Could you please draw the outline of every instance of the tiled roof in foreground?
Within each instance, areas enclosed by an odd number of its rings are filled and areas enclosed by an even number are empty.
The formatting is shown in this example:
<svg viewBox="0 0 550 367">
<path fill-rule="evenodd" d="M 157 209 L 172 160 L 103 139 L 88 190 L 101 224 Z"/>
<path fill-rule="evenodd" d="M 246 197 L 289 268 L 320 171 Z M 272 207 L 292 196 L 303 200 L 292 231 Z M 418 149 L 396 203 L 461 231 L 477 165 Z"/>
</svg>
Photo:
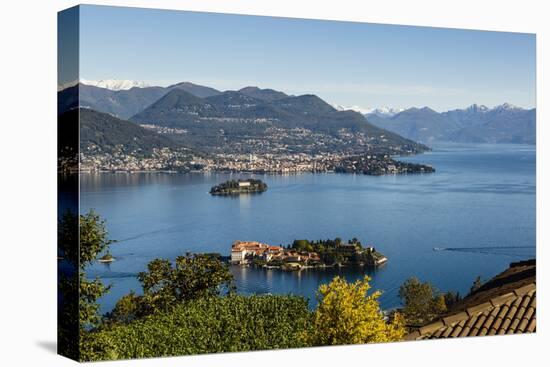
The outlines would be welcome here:
<svg viewBox="0 0 550 367">
<path fill-rule="evenodd" d="M 535 276 L 536 266 L 534 260 L 512 264 L 509 269 L 495 277 L 473 294 L 467 297 L 448 315 L 436 321 L 422 327 L 408 335 L 405 339 L 412 340 L 433 339 L 472 336 L 498 335 L 536 332 L 536 283 Z"/>
</svg>

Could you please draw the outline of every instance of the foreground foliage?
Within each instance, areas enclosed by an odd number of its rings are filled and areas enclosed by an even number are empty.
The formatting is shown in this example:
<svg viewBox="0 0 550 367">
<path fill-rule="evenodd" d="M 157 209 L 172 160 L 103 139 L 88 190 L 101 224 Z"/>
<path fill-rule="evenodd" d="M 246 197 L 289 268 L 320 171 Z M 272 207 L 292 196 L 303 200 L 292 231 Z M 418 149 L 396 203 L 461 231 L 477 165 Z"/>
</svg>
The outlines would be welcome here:
<svg viewBox="0 0 550 367">
<path fill-rule="evenodd" d="M 108 325 L 86 335 L 82 345 L 82 360 L 96 360 L 137 358 L 209 353 L 304 347 L 308 346 L 300 336 L 306 329 L 310 315 L 305 298 L 295 296 L 243 296 L 232 295 L 224 297 L 215 296 L 197 299 L 182 303 L 169 312 L 151 315 L 127 324 Z"/>
<path fill-rule="evenodd" d="M 91 210 L 86 214 L 80 215 L 79 240 L 79 266 L 80 270 L 79 275 L 79 289 L 80 327 L 84 329 L 98 326 L 102 318 L 98 314 L 99 307 L 97 300 L 108 292 L 111 287 L 105 286 L 99 278 L 88 280 L 85 272 L 85 268 L 95 261 L 101 253 L 108 251 L 109 247 L 114 241 L 108 239 L 108 233 L 105 227 L 105 222 L 95 211 Z"/>
<path fill-rule="evenodd" d="M 319 304 L 317 309 L 314 313 L 312 328 L 302 335 L 304 340 L 307 344 L 315 346 L 347 344 L 357 344 L 396 341 L 402 339 L 405 333 L 402 317 L 397 312 L 391 322 L 386 322 L 378 301 L 381 293 L 377 291 L 369 295 L 367 293 L 370 288 L 369 282 L 370 278 L 366 275 L 363 280 L 359 280 L 354 283 L 349 283 L 341 277 L 335 277 L 331 283 L 321 285 L 318 292 Z"/>
<path fill-rule="evenodd" d="M 114 309 L 108 316 L 111 322 L 129 322 L 154 313 L 171 311 L 174 307 L 185 301 L 201 298 L 216 296 L 234 291 L 233 277 L 227 265 L 211 254 L 188 254 L 177 257 L 174 263 L 165 259 L 155 259 L 148 264 L 147 271 L 138 273 L 138 277 L 143 289 L 143 295 L 137 295 L 133 292 L 121 298 L 117 303 Z"/>
<path fill-rule="evenodd" d="M 68 214 L 59 222 L 60 254 L 71 266 L 67 278 L 60 281 L 61 294 L 65 300 L 60 310 L 60 347 L 67 349 L 65 354 L 82 361 L 108 360 L 210 353 L 260 350 L 327 345 L 398 341 L 404 336 L 403 320 L 399 313 L 394 313 L 389 322 L 382 312 L 378 300 L 381 292 L 367 293 L 370 288 L 368 276 L 352 284 L 337 276 L 330 284 L 321 285 L 318 292 L 319 307 L 313 312 L 308 309 L 308 301 L 303 297 L 287 295 L 240 296 L 233 293 L 233 278 L 228 266 L 214 254 L 187 254 L 177 257 L 174 262 L 157 258 L 148 264 L 147 270 L 137 275 L 143 289 L 143 295 L 131 293 L 121 298 L 112 312 L 102 318 L 98 313 L 98 299 L 110 289 L 98 279 L 90 280 L 86 277 L 85 268 L 101 256 L 108 254 L 112 241 L 108 239 L 104 221 L 94 212 L 83 215 Z M 77 238 L 80 245 L 80 251 L 74 251 Z M 351 244 L 361 247 L 357 240 L 351 240 Z M 333 244 L 342 242 L 338 238 Z M 74 230 L 79 226 L 79 234 Z"/>
<path fill-rule="evenodd" d="M 461 296 L 456 292 L 441 293 L 433 286 L 428 282 L 422 282 L 418 279 L 413 277 L 406 280 L 400 287 L 399 294 L 403 304 L 402 312 L 408 326 L 413 327 L 421 326 L 431 321 L 445 312 L 455 304 L 461 300 Z"/>
<path fill-rule="evenodd" d="M 58 341 L 60 353 L 77 359 L 78 353 L 78 344 L 84 334 L 89 330 L 101 324 L 101 317 L 98 313 L 99 307 L 97 300 L 109 291 L 109 286 L 105 286 L 99 278 L 89 280 L 86 275 L 85 268 L 98 258 L 100 254 L 108 250 L 113 241 L 109 240 L 104 220 L 91 209 L 86 215 L 80 215 L 67 211 L 59 221 L 58 230 L 58 238 L 59 256 L 63 259 L 64 263 L 59 273 L 59 305 L 58 312 L 59 324 Z"/>
</svg>

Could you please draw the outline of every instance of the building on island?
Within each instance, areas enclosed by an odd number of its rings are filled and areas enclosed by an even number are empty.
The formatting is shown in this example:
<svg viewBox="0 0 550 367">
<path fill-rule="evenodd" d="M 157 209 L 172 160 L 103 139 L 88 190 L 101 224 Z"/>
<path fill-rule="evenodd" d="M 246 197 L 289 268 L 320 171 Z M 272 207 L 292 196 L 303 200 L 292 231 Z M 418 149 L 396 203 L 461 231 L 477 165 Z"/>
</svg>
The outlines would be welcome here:
<svg viewBox="0 0 550 367">
<path fill-rule="evenodd" d="M 326 266 L 321 255 L 314 251 L 307 251 L 289 247 L 273 246 L 255 241 L 236 241 L 232 243 L 230 260 L 232 264 L 239 264 L 244 265 L 253 263 L 257 265 L 272 266 L 280 267 L 284 265 L 291 266 L 297 266 L 298 268 L 316 266 Z M 338 265 L 339 267 L 343 263 L 364 265 L 374 267 L 382 265 L 388 261 L 387 257 L 380 253 L 373 247 L 361 248 L 360 244 L 354 243 L 339 244 L 335 247 L 335 251 L 344 259 L 337 263 L 329 263 L 328 266 Z"/>
<path fill-rule="evenodd" d="M 264 251 L 261 258 L 267 262 L 277 260 L 283 260 L 284 250 L 282 247 L 276 246 L 270 246 Z"/>
<path fill-rule="evenodd" d="M 355 244 L 345 243 L 343 243 L 338 246 L 338 250 L 342 252 L 351 254 L 356 253 L 358 248 L 357 247 Z"/>
<path fill-rule="evenodd" d="M 270 246 L 270 245 L 254 241 L 235 241 L 232 246 L 231 253 L 231 262 L 235 264 L 241 264 L 248 263 L 251 259 L 255 257 L 259 257 L 263 258 L 267 261 L 271 260 L 273 256 L 280 256 L 284 251 L 282 247 L 276 246 Z"/>
<path fill-rule="evenodd" d="M 231 263 L 236 264 L 248 264 L 254 259 L 259 259 L 266 262 L 279 261 L 287 263 L 305 263 L 320 262 L 320 257 L 316 252 L 302 253 L 293 250 L 285 249 L 280 246 L 274 246 L 254 241 L 236 241 L 232 244 L 231 253 Z"/>
<path fill-rule="evenodd" d="M 366 248 L 365 248 L 364 252 L 366 256 L 366 261 L 367 265 L 372 266 L 379 266 L 387 262 L 388 261 L 387 257 L 378 252 L 377 252 L 375 248 L 371 246 L 370 246 Z"/>
<path fill-rule="evenodd" d="M 295 253 L 291 253 L 286 256 L 285 261 L 289 263 L 299 263 L 303 260 L 301 255 Z"/>
</svg>

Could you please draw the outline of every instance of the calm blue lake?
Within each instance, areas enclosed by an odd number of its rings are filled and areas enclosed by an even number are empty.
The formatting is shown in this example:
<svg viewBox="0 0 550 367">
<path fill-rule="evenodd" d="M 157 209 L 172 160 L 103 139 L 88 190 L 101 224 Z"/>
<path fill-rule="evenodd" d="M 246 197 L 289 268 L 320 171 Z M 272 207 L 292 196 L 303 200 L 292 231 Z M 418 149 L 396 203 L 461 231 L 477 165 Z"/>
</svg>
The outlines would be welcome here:
<svg viewBox="0 0 550 367">
<path fill-rule="evenodd" d="M 476 276 L 488 279 L 506 268 L 510 262 L 535 257 L 535 147 L 520 145 L 470 145 L 448 144 L 435 146 L 433 152 L 403 159 L 434 165 L 437 171 L 433 174 L 371 177 L 347 174 L 254 175 L 270 185 L 267 193 L 233 198 L 208 195 L 210 187 L 231 178 L 250 177 L 252 175 L 147 173 L 81 174 L 81 212 L 93 208 L 106 219 L 110 237 L 117 240 L 110 251 L 118 259 L 109 265 L 95 264 L 88 269 L 90 277 L 98 276 L 114 287 L 101 301 L 103 311 L 111 310 L 118 298 L 132 290 L 139 293 L 140 287 L 135 277 L 154 258 L 173 258 L 186 252 L 217 252 L 228 255 L 233 240 L 255 240 L 275 245 L 291 243 L 294 239 L 359 238 L 364 245 L 372 244 L 390 259 L 386 265 L 370 273 L 373 288 L 383 291 L 381 302 L 384 308 L 399 306 L 398 290 L 401 283 L 412 276 L 431 282 L 442 290 L 456 290 L 465 295 Z M 329 281 L 337 274 L 353 280 L 363 276 L 366 270 L 351 268 L 287 272 L 233 266 L 238 291 L 242 293 L 291 293 L 305 296 L 315 303 L 315 292 L 319 285 Z M 434 247 L 447 249 L 434 252 Z"/>
</svg>

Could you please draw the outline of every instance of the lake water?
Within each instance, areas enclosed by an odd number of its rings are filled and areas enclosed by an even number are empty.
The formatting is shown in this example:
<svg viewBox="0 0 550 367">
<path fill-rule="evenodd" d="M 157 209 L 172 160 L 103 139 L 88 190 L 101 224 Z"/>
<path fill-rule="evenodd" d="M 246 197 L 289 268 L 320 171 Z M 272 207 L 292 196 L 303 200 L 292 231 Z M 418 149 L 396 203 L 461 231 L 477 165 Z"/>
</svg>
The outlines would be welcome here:
<svg viewBox="0 0 550 367">
<path fill-rule="evenodd" d="M 136 276 L 154 258 L 173 258 L 186 252 L 218 252 L 228 256 L 233 240 L 255 240 L 275 245 L 291 243 L 294 239 L 359 238 L 364 245 L 372 244 L 389 258 L 389 262 L 378 270 L 368 271 L 374 289 L 382 290 L 381 304 L 385 308 L 399 306 L 398 288 L 411 275 L 430 282 L 441 290 L 456 290 L 465 295 L 477 275 L 486 280 L 504 270 L 510 262 L 535 257 L 535 147 L 520 145 L 470 145 L 448 144 L 434 147 L 433 152 L 402 159 L 434 165 L 435 174 L 370 177 L 363 175 L 341 174 L 257 175 L 145 173 L 81 174 L 81 212 L 93 208 L 106 219 L 110 237 L 117 240 L 110 252 L 118 259 L 110 264 L 95 264 L 87 270 L 90 277 L 98 276 L 114 287 L 101 301 L 102 311 L 110 311 L 118 298 L 132 290 L 141 291 Z M 238 291 L 242 293 L 301 294 L 315 303 L 315 292 L 320 284 L 330 281 L 337 274 L 352 280 L 362 277 L 367 270 L 350 268 L 288 272 L 232 266 Z M 210 187 L 229 178 L 260 177 L 270 188 L 264 194 L 236 197 L 215 197 L 208 194 Z M 447 249 L 434 252 L 434 247 Z"/>
</svg>

